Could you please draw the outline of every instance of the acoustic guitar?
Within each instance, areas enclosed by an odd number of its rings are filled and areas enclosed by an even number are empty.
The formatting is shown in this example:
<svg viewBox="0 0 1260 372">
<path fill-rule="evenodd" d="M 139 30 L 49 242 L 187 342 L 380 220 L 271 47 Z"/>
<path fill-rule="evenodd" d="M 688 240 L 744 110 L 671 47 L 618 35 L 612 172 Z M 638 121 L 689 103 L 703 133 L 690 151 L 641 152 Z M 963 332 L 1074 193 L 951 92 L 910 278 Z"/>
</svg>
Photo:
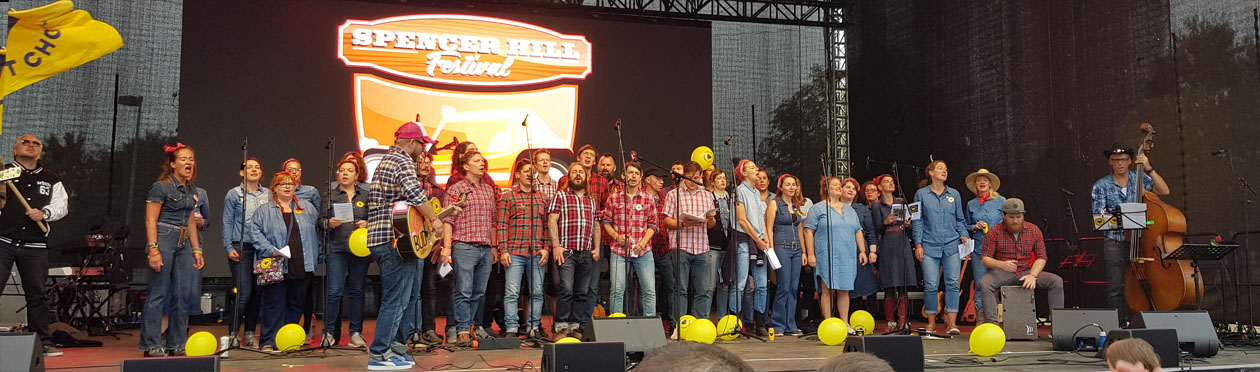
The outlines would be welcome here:
<svg viewBox="0 0 1260 372">
<path fill-rule="evenodd" d="M 429 256 L 433 248 L 439 241 L 440 232 L 434 231 L 431 221 L 426 218 L 419 208 L 432 208 L 439 220 L 445 218 L 454 212 L 456 208 L 463 208 L 466 203 L 467 192 L 459 196 L 459 200 L 443 209 L 439 200 L 431 197 L 423 206 L 412 206 L 404 202 L 397 202 L 391 212 L 391 218 L 395 239 L 394 246 L 399 255 L 406 259 L 423 259 Z"/>
</svg>

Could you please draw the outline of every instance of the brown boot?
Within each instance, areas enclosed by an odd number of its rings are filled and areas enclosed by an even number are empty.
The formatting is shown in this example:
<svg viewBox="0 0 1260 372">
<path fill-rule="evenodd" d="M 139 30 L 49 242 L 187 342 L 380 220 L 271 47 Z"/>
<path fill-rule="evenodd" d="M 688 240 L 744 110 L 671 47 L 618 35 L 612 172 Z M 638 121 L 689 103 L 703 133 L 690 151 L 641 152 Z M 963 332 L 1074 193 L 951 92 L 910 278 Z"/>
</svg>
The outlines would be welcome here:
<svg viewBox="0 0 1260 372">
<path fill-rule="evenodd" d="M 904 296 L 898 299 L 897 304 L 897 311 L 898 323 L 902 329 L 909 328 L 907 317 L 908 298 Z"/>
</svg>

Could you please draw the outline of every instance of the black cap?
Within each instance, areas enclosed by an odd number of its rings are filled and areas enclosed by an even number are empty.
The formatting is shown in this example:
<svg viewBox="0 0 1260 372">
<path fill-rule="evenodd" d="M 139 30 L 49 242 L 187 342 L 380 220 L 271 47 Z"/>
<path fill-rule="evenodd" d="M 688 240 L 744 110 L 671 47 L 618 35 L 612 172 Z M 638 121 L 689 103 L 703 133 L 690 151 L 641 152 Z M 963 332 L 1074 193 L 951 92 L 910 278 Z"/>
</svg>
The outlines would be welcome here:
<svg viewBox="0 0 1260 372">
<path fill-rule="evenodd" d="M 668 177 L 669 172 L 656 166 L 651 166 L 644 170 L 644 176 L 656 176 L 663 179 Z"/>
<path fill-rule="evenodd" d="M 1127 154 L 1131 157 L 1133 157 L 1134 153 L 1132 149 L 1126 148 L 1122 145 L 1118 143 L 1113 143 L 1108 149 L 1108 150 L 1104 152 L 1105 156 L 1109 157 L 1113 155 L 1123 154 Z"/>
</svg>

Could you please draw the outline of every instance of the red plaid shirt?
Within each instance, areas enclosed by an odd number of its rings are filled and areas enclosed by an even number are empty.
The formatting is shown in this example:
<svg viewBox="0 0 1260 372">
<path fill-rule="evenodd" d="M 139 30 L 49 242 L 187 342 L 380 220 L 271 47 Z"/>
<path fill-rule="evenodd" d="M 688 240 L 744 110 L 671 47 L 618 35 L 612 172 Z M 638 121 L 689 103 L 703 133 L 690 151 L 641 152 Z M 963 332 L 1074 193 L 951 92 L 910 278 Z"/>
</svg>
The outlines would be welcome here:
<svg viewBox="0 0 1260 372">
<path fill-rule="evenodd" d="M 656 232 L 651 241 L 654 255 L 662 255 L 667 253 L 671 248 L 668 235 L 672 234 L 672 230 L 665 228 L 663 223 L 661 223 L 662 229 Z M 664 211 L 664 191 L 658 191 L 653 197 L 657 204 L 657 211 Z"/>
<path fill-rule="evenodd" d="M 532 192 L 524 192 L 518 186 L 514 186 L 501 197 L 498 203 L 496 218 L 496 223 L 499 249 L 504 252 L 519 256 L 531 256 L 539 250 L 547 247 L 546 241 L 547 237 L 546 222 L 547 216 L 544 195 L 536 190 Z"/>
<path fill-rule="evenodd" d="M 465 243 L 490 245 L 497 243 L 492 234 L 494 233 L 493 224 L 496 201 L 499 194 L 497 187 L 480 182 L 475 183 L 465 179 L 448 187 L 447 192 L 442 205 L 451 205 L 456 202 L 461 195 L 467 194 L 467 201 L 462 211 L 456 215 L 447 217 L 444 222 L 452 226 L 452 240 Z"/>
<path fill-rule="evenodd" d="M 557 193 L 548 206 L 548 213 L 558 215 L 557 232 L 560 246 L 568 250 L 590 251 L 593 245 L 597 226 L 596 217 L 596 202 L 586 194 L 578 195 L 568 191 L 562 191 Z"/>
<path fill-rule="evenodd" d="M 619 244 L 610 237 L 606 240 L 612 252 L 624 257 L 628 255 L 627 245 L 633 247 L 646 233 L 648 229 L 659 232 L 659 214 L 656 199 L 646 192 L 639 191 L 633 198 L 622 192 L 613 194 L 605 201 L 600 220 L 604 225 L 610 225 L 618 234 L 625 235 L 627 244 L 623 245 Z M 640 257 L 643 253 L 630 255 L 630 257 Z"/>
<path fill-rule="evenodd" d="M 597 174 L 590 175 L 588 171 L 587 188 L 587 194 L 597 202 L 596 209 L 602 209 L 602 205 L 610 193 L 611 186 L 609 180 Z M 568 176 L 566 175 L 559 180 L 559 183 L 562 187 L 567 186 Z"/>
<path fill-rule="evenodd" d="M 1006 231 L 1005 223 L 991 227 L 983 242 L 983 256 L 992 258 L 1000 261 L 1015 260 L 1019 272 L 1030 270 L 1033 262 L 1038 258 L 1046 259 L 1044 239 L 1041 231 L 1036 225 L 1024 221 L 1023 232 L 1017 238 L 1012 234 Z"/>
<path fill-rule="evenodd" d="M 705 218 L 705 213 L 716 206 L 711 193 L 702 187 L 698 187 L 694 190 L 688 190 L 685 186 L 676 188 L 668 193 L 664 199 L 662 212 L 666 217 L 673 218 L 679 207 L 683 213 Z M 671 243 L 686 252 L 695 255 L 705 253 L 709 250 L 707 231 L 707 225 L 703 225 L 687 227 L 681 227 L 681 217 L 679 223 L 681 229 L 677 235 L 671 231 L 668 235 Z"/>
<path fill-rule="evenodd" d="M 544 181 L 540 179 L 536 179 L 535 188 L 538 192 L 542 193 L 546 201 L 550 201 L 555 195 L 558 190 L 558 183 L 554 180 L 550 180 Z"/>
</svg>

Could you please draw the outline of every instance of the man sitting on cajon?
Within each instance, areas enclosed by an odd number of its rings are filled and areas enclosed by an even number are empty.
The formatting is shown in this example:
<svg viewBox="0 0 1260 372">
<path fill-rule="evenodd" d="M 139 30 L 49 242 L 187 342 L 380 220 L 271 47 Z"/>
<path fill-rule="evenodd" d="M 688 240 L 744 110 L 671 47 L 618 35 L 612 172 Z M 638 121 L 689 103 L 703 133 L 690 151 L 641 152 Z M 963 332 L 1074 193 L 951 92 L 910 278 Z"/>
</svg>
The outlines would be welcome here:
<svg viewBox="0 0 1260 372">
<path fill-rule="evenodd" d="M 1046 261 L 1045 245 L 1042 233 L 1037 226 L 1024 220 L 1025 212 L 1024 202 L 1017 198 L 1010 198 L 1002 205 L 1003 223 L 991 229 L 984 239 L 982 263 L 990 269 L 982 278 L 980 286 L 984 316 L 987 322 L 996 323 L 998 318 L 997 293 L 1003 285 L 1021 285 L 1026 289 L 1044 288 L 1048 290 L 1048 300 L 1050 308 L 1062 308 L 1064 304 L 1063 281 L 1058 275 L 1043 271 Z"/>
</svg>

